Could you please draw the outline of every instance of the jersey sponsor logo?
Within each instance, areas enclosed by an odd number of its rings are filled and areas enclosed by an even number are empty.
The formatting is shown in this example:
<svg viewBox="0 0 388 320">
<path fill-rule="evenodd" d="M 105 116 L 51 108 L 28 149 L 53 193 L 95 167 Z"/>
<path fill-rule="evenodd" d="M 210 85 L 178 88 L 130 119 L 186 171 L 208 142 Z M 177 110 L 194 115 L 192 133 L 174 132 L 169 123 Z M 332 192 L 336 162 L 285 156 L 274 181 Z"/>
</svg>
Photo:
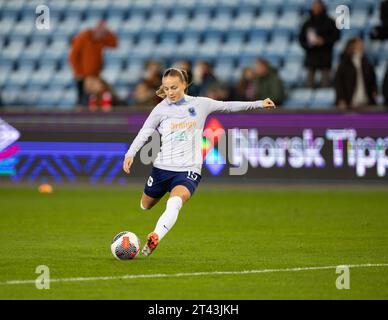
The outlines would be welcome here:
<svg viewBox="0 0 388 320">
<path fill-rule="evenodd" d="M 188 134 L 184 131 L 182 132 L 177 132 L 175 135 L 175 141 L 188 141 Z"/>
<path fill-rule="evenodd" d="M 191 121 L 189 122 L 172 122 L 171 125 L 171 130 L 182 129 L 189 129 L 197 126 L 197 122 L 195 121 Z"/>
</svg>

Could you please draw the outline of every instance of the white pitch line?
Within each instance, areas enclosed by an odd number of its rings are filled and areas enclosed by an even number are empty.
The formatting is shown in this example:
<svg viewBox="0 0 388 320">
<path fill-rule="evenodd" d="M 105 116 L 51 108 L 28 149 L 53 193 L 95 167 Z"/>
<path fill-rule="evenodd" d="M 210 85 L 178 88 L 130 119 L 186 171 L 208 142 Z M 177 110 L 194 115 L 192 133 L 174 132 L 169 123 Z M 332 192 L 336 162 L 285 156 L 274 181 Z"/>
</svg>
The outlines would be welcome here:
<svg viewBox="0 0 388 320">
<path fill-rule="evenodd" d="M 129 275 L 117 276 L 95 277 L 86 277 L 49 279 L 51 283 L 56 282 L 73 282 L 96 281 L 119 280 L 139 279 L 150 278 L 169 278 L 186 277 L 207 276 L 230 275 L 242 275 L 266 273 L 293 272 L 334 269 L 345 266 L 351 268 L 361 268 L 384 267 L 388 267 L 388 263 L 381 263 L 377 264 L 359 264 L 347 265 L 327 266 L 305 267 L 288 268 L 278 269 L 263 269 L 239 271 L 225 271 L 203 272 L 184 273 L 166 274 L 145 274 Z M 35 280 L 10 280 L 8 281 L 0 282 L 0 285 L 35 284 Z"/>
</svg>

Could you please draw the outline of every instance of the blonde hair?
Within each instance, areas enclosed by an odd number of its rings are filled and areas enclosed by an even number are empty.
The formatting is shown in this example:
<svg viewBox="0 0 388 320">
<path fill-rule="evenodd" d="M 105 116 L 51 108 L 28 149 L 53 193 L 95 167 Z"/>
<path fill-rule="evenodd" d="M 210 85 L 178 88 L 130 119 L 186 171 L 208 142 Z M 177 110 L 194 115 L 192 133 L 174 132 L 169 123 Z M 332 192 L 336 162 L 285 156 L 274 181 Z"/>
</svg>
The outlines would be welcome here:
<svg viewBox="0 0 388 320">
<path fill-rule="evenodd" d="M 186 70 L 175 68 L 168 68 L 164 73 L 162 79 L 163 79 L 168 76 L 179 77 L 182 82 L 186 83 L 187 87 L 186 85 L 185 93 L 187 93 L 189 85 L 189 83 L 188 74 Z M 162 84 L 156 92 L 156 95 L 164 100 L 167 96 L 164 91 L 163 86 Z"/>
</svg>

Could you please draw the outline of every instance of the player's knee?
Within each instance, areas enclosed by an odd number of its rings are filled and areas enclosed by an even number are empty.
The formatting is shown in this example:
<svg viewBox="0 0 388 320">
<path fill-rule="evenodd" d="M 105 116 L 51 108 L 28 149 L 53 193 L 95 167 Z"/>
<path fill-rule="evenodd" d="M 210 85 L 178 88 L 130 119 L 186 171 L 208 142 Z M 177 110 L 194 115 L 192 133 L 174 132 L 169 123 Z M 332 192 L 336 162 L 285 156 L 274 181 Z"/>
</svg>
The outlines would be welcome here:
<svg viewBox="0 0 388 320">
<path fill-rule="evenodd" d="M 152 208 L 152 205 L 144 205 L 142 199 L 140 202 L 140 208 L 143 210 L 148 210 Z"/>
</svg>

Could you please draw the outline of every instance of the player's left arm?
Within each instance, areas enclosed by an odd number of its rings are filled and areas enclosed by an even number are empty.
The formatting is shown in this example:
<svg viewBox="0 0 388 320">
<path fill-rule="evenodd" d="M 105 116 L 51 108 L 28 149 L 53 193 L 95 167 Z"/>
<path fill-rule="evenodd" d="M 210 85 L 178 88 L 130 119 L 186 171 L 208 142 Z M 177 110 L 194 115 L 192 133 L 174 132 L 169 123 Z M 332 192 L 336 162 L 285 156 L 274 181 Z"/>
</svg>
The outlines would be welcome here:
<svg viewBox="0 0 388 320">
<path fill-rule="evenodd" d="M 276 108 L 275 104 L 269 97 L 264 100 L 250 101 L 219 101 L 207 98 L 208 103 L 208 109 L 209 113 L 216 112 L 233 112 L 246 111 L 261 108 Z"/>
</svg>

